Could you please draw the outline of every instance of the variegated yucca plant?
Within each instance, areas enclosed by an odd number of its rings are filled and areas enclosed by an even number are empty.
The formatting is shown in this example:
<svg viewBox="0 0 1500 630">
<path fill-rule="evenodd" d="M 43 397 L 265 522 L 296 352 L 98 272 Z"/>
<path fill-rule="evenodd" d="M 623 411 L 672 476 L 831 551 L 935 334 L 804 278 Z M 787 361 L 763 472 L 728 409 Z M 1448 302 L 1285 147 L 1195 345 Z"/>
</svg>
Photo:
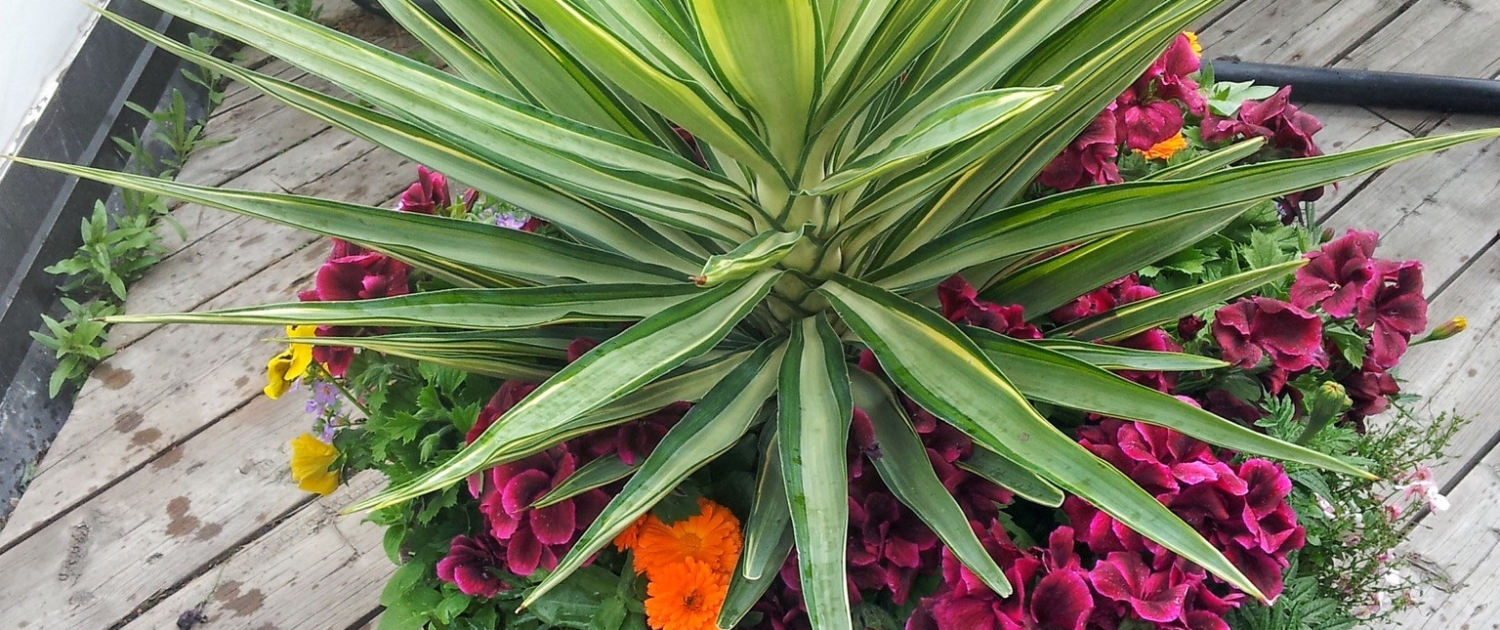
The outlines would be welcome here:
<svg viewBox="0 0 1500 630">
<path fill-rule="evenodd" d="M 1069 492 L 1249 594 L 1262 597 L 1251 582 L 1196 532 L 1118 470 L 1089 453 L 1037 412 L 1033 401 L 1161 425 L 1231 450 L 1368 476 L 1338 459 L 1276 440 L 1117 376 L 1108 370 L 1204 371 L 1225 364 L 1195 356 L 1135 351 L 1088 342 L 1122 338 L 1216 304 L 1290 272 L 1298 263 L 1257 270 L 1150 299 L 1068 326 L 1035 343 L 957 326 L 933 311 L 935 285 L 960 273 L 989 300 L 1042 314 L 1212 234 L 1257 202 L 1388 167 L 1400 160 L 1498 134 L 1492 131 L 1418 139 L 1338 155 L 1231 166 L 1259 148 L 1248 142 L 1206 155 L 1144 181 L 1022 200 L 1038 173 L 1215 0 L 438 0 L 463 33 L 448 32 L 409 0 L 381 0 L 390 13 L 447 66 L 445 72 L 249 0 L 146 0 L 151 4 L 272 54 L 331 82 L 353 97 L 328 95 L 213 59 L 119 17 L 109 17 L 151 41 L 310 114 L 540 216 L 559 229 L 559 237 L 307 197 L 219 190 L 58 164 L 31 164 L 282 223 L 385 253 L 458 288 L 378 300 L 274 305 L 208 313 L 118 317 L 113 321 L 334 325 L 416 330 L 378 336 L 317 340 L 406 356 L 491 375 L 546 381 L 451 461 L 354 506 L 359 510 L 388 506 L 458 483 L 468 475 L 683 400 L 696 403 L 530 598 L 552 589 L 686 478 L 741 441 L 765 436 L 756 506 L 745 522 L 746 545 L 720 624 L 728 628 L 754 603 L 795 545 L 808 611 L 816 628 L 850 627 L 845 555 L 847 522 L 846 441 L 854 406 L 871 416 L 883 454 L 876 468 L 890 487 L 991 589 L 1008 595 L 1010 586 L 930 467 L 897 392 L 969 435 L 979 448 L 972 469 L 1031 500 L 1056 506 Z M 560 348 L 579 333 L 608 339 L 574 363 L 562 365 Z M 880 360 L 880 376 L 849 367 L 864 348 Z"/>
</svg>

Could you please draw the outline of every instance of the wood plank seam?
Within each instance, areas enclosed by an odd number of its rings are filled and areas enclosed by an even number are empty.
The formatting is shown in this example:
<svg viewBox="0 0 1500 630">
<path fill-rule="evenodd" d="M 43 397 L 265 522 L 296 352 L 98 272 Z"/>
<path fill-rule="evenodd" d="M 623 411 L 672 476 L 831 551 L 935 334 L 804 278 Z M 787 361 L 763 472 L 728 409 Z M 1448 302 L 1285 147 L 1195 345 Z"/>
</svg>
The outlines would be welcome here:
<svg viewBox="0 0 1500 630">
<path fill-rule="evenodd" d="M 345 630 L 361 630 L 371 626 L 373 622 L 377 619 L 384 610 L 384 606 L 379 606 L 363 616 L 355 623 L 347 627 Z"/>
<path fill-rule="evenodd" d="M 130 467 L 124 472 L 112 478 L 96 489 L 82 496 L 65 507 L 7 542 L 0 544 L 0 555 L 4 554 L 73 512 L 161 458 L 216 425 L 224 419 L 234 414 L 254 402 L 255 397 L 238 403 L 234 408 L 194 429 L 143 461 Z"/>
<path fill-rule="evenodd" d="M 207 561 L 200 567 L 169 587 L 161 590 L 146 601 L 136 607 L 127 615 L 109 626 L 106 630 L 119 630 L 137 618 L 153 609 L 156 605 L 191 582 L 202 577 L 229 560 L 245 547 L 264 537 L 305 509 L 309 509 L 317 503 L 318 495 L 310 494 L 299 502 L 279 513 L 259 528 L 228 545 L 224 551 Z"/>
<path fill-rule="evenodd" d="M 1328 63 L 1324 67 L 1332 67 L 1350 56 L 1361 46 L 1367 42 L 1377 34 L 1410 10 L 1419 0 L 1406 0 L 1397 10 L 1380 21 L 1377 25 L 1358 37 Z"/>
</svg>

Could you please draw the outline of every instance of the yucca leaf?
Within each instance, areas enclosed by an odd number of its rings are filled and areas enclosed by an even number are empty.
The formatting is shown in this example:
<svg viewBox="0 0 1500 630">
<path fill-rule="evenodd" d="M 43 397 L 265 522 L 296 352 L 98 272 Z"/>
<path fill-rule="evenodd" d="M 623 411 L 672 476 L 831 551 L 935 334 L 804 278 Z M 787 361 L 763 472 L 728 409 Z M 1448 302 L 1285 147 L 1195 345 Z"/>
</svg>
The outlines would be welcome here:
<svg viewBox="0 0 1500 630">
<path fill-rule="evenodd" d="M 101 15 L 166 50 L 222 73 L 335 126 L 468 183 L 497 198 L 508 201 L 550 221 L 581 240 L 650 263 L 669 267 L 690 275 L 703 261 L 661 236 L 635 217 L 586 203 L 504 170 L 505 160 L 486 145 L 456 145 L 395 118 L 284 81 L 261 75 L 192 49 L 151 30 L 106 11 Z"/>
<path fill-rule="evenodd" d="M 938 314 L 878 287 L 837 275 L 820 288 L 842 318 L 874 353 L 888 376 L 915 402 L 973 438 L 976 443 L 1025 467 L 1051 483 L 1086 500 L 1126 526 L 1196 564 L 1257 599 L 1266 599 L 1247 577 L 1192 528 L 1117 469 L 1093 455 L 1038 414 L 1012 384 L 960 330 Z"/>
<path fill-rule="evenodd" d="M 794 535 L 789 523 L 783 523 L 779 535 L 773 544 L 769 544 L 764 565 L 757 569 L 759 577 L 751 578 L 738 571 L 731 578 L 730 585 L 720 612 L 716 625 L 719 630 L 730 630 L 736 627 L 775 581 L 780 579 L 778 569 L 786 562 L 795 543 Z"/>
<path fill-rule="evenodd" d="M 951 151 L 967 168 L 976 155 L 983 159 L 960 178 L 945 177 L 895 178 L 873 194 L 857 212 L 876 223 L 863 229 L 874 235 L 892 231 L 875 260 L 881 264 L 904 257 L 972 215 L 975 205 L 987 197 L 993 201 L 1008 200 L 1031 183 L 1042 166 L 1054 158 L 1070 142 L 1153 61 L 1181 28 L 1180 2 L 1167 1 L 1160 9 L 1114 25 L 1124 30 L 1112 40 L 1084 40 L 1091 53 L 1072 66 L 1044 81 L 1033 77 L 1030 83 L 1005 80 L 1003 85 L 1021 87 L 1042 84 L 1064 85 L 1064 90 L 1037 109 L 1018 135 L 1004 138 L 1004 142 L 961 147 Z M 929 195 L 936 195 L 912 209 L 911 205 Z"/>
<path fill-rule="evenodd" d="M 714 237 L 747 237 L 753 233 L 750 218 L 755 206 L 732 183 L 715 177 L 678 155 L 633 138 L 582 125 L 533 106 L 489 92 L 447 74 L 333 30 L 288 16 L 251 0 L 150 0 L 152 5 L 238 39 L 317 74 L 439 136 L 467 139 L 509 159 L 508 169 L 579 196 Z"/>
<path fill-rule="evenodd" d="M 910 255 L 870 274 L 867 278 L 881 286 L 905 291 L 926 286 L 961 270 L 1007 256 L 1038 252 L 1104 235 L 1148 226 L 1171 218 L 1237 206 L 1327 184 L 1391 166 L 1406 159 L 1472 141 L 1500 136 L 1500 130 L 1482 130 L 1443 136 L 1420 138 L 1334 155 L 1269 162 L 1232 168 L 1191 179 L 1171 182 L 1138 182 L 1069 192 L 1030 202 L 977 218 L 920 247 Z"/>
<path fill-rule="evenodd" d="M 701 273 L 693 279 L 696 284 L 706 287 L 715 286 L 724 282 L 742 279 L 781 262 L 803 238 L 806 231 L 805 227 L 792 232 L 766 231 L 746 241 L 728 253 L 710 257 Z"/>
<path fill-rule="evenodd" d="M 627 322 L 643 319 L 701 296 L 705 292 L 690 284 L 666 285 L 599 284 L 507 289 L 454 289 L 367 300 L 326 302 L 299 302 L 176 314 L 121 315 L 105 318 L 109 323 L 143 323 L 273 325 L 315 324 L 333 326 L 379 327 L 428 326 L 477 330 L 507 330 L 531 328 L 544 325 L 589 322 Z"/>
<path fill-rule="evenodd" d="M 811 627 L 832 630 L 852 630 L 851 609 L 846 585 L 848 530 L 848 486 L 846 452 L 852 409 L 849 378 L 841 341 L 822 315 L 804 319 L 793 326 L 780 372 L 778 438 L 779 453 L 798 556 L 802 591 Z"/>
<path fill-rule="evenodd" d="M 873 133 L 903 133 L 918 120 L 954 98 L 992 88 L 1006 72 L 1060 27 L 1081 6 L 1089 0 L 1051 0 L 1044 2 L 1022 2 L 1014 5 L 995 20 L 972 20 L 968 13 L 994 11 L 1004 6 L 998 2 L 973 2 L 953 24 L 952 29 L 961 29 L 968 34 L 945 38 L 942 46 L 948 50 L 932 60 L 931 73 L 911 78 L 919 84 Z"/>
<path fill-rule="evenodd" d="M 746 579 L 759 581 L 768 573 L 772 575 L 779 571 L 785 559 L 785 551 L 779 561 L 775 556 L 784 536 L 790 536 L 790 514 L 779 455 L 779 444 L 774 427 L 768 431 L 768 438 L 764 440 L 752 509 L 744 524 L 744 540 L 740 565 L 736 573 Z"/>
<path fill-rule="evenodd" d="M 1063 492 L 1054 485 L 1041 478 L 1025 467 L 980 446 L 976 446 L 970 457 L 959 462 L 958 466 L 1010 491 L 1016 495 L 1034 503 L 1048 507 L 1060 507 L 1065 499 Z"/>
<path fill-rule="evenodd" d="M 1119 279 L 1122 273 L 1132 273 L 1184 249 L 1225 227 L 1244 212 L 1246 206 L 1233 206 L 1221 210 L 1191 215 L 1162 222 L 1151 227 L 1102 238 L 1032 264 L 999 279 L 995 284 L 979 291 L 983 299 L 1002 304 L 1020 305 L 1029 320 L 1037 320 L 1053 310 L 1072 302 L 1079 296 Z"/>
<path fill-rule="evenodd" d="M 536 348 L 541 354 L 530 354 L 519 345 L 496 342 L 494 348 L 472 348 L 474 344 L 461 339 L 456 342 L 453 335 L 473 335 L 473 333 L 419 333 L 362 337 L 317 337 L 298 339 L 283 338 L 271 341 L 283 343 L 299 343 L 316 346 L 356 348 L 441 365 L 459 370 L 501 378 L 537 382 L 546 380 L 566 363 L 551 355 L 550 349 Z"/>
<path fill-rule="evenodd" d="M 459 38 L 411 0 L 380 0 L 381 7 L 408 32 L 467 81 L 501 95 L 519 99 L 521 95 L 515 84 L 468 42 Z"/>
<path fill-rule="evenodd" d="M 1003 571 L 980 542 L 962 509 L 934 471 L 925 446 L 891 391 L 873 375 L 858 369 L 851 371 L 851 389 L 855 406 L 866 413 L 871 422 L 880 457 L 871 458 L 871 462 L 892 494 L 915 513 L 943 542 L 948 550 L 1001 597 L 1011 596 L 1012 588 Z"/>
<path fill-rule="evenodd" d="M 1244 453 L 1300 463 L 1337 473 L 1370 479 L 1374 476 L 1335 457 L 1276 439 L 1183 402 L 1170 395 L 1138 384 L 1086 363 L 1026 342 L 980 329 L 970 329 L 970 335 L 993 364 L 1006 375 L 1021 393 L 1028 398 L 1117 418 L 1139 421 L 1168 428 L 1215 445 Z"/>
<path fill-rule="evenodd" d="M 507 76 L 516 89 L 516 98 L 585 124 L 611 131 L 616 131 L 644 140 L 659 137 L 652 125 L 642 120 L 602 81 L 518 10 L 499 0 L 438 0 L 437 4 L 457 23 L 484 54 L 487 63 Z"/>
<path fill-rule="evenodd" d="M 1235 143 L 1231 145 L 1146 176 L 1144 180 L 1161 180 L 1168 181 L 1194 178 L 1230 166 L 1257 153 L 1265 144 L 1265 138 L 1254 138 Z"/>
<path fill-rule="evenodd" d="M 1088 340 L 1099 339 L 1121 339 L 1189 315 L 1244 294 L 1258 287 L 1290 274 L 1307 263 L 1304 258 L 1230 276 L 1213 281 L 1173 291 L 1150 298 L 1117 307 L 1107 312 L 1076 321 L 1053 331 L 1052 334 Z"/>
<path fill-rule="evenodd" d="M 631 475 L 639 468 L 640 462 L 634 465 L 625 463 L 618 454 L 611 454 L 599 458 L 579 468 L 551 490 L 531 504 L 530 509 L 541 509 L 575 497 L 586 492 L 602 487 Z"/>
<path fill-rule="evenodd" d="M 731 101 L 712 81 L 692 81 L 690 69 L 681 67 L 665 69 L 659 65 L 668 61 L 657 57 L 648 58 L 621 37 L 628 31 L 612 31 L 568 0 L 517 0 L 592 66 L 602 76 L 606 76 L 634 97 L 683 127 L 699 138 L 764 176 L 790 181 L 789 177 L 762 140 L 756 135 Z"/>
<path fill-rule="evenodd" d="M 784 348 L 780 342 L 766 342 L 720 382 L 673 427 L 599 516 L 584 532 L 557 566 L 521 603 L 524 609 L 564 580 L 601 549 L 653 507 L 690 475 L 734 446 L 751 426 L 777 387 L 776 374 Z"/>
<path fill-rule="evenodd" d="M 495 456 L 511 444 L 542 440 L 568 422 L 627 395 L 716 346 L 741 319 L 764 298 L 780 275 L 776 272 L 764 272 L 744 282 L 724 285 L 662 310 L 603 343 L 564 368 L 500 418 L 474 442 L 445 463 L 416 478 L 347 508 L 346 513 L 394 505 L 453 484 L 495 463 Z"/>
<path fill-rule="evenodd" d="M 178 183 L 174 181 L 52 162 L 16 159 L 22 163 L 119 186 L 209 206 L 327 236 L 344 239 L 376 250 L 388 252 L 419 266 L 436 269 L 489 286 L 513 284 L 518 280 L 527 283 L 554 283 L 557 279 L 601 283 L 645 282 L 666 284 L 682 282 L 682 276 L 670 269 L 641 263 L 623 256 L 535 234 L 474 222 L 285 194 L 233 191 Z"/>
<path fill-rule="evenodd" d="M 693 22 L 699 28 L 701 41 L 712 67 L 726 89 L 754 113 L 774 154 L 782 164 L 793 165 L 800 161 L 807 134 L 811 109 L 820 89 L 819 60 L 821 51 L 814 6 L 805 0 L 782 0 L 751 2 L 740 0 L 690 0 Z"/>
<path fill-rule="evenodd" d="M 935 152 L 984 133 L 1006 134 L 1006 124 L 1018 120 L 1026 112 L 1055 94 L 1060 88 L 990 90 L 961 97 L 941 107 L 924 118 L 904 135 L 876 145 L 877 152 L 856 159 L 839 172 L 803 193 L 809 195 L 824 195 L 847 191 L 870 181 L 916 164 Z"/>
<path fill-rule="evenodd" d="M 1173 372 L 1204 371 L 1228 367 L 1228 363 L 1206 356 L 1191 354 L 1149 351 L 1090 343 L 1067 339 L 1039 339 L 1028 343 L 1090 364 L 1106 370 L 1162 371 Z"/>
</svg>

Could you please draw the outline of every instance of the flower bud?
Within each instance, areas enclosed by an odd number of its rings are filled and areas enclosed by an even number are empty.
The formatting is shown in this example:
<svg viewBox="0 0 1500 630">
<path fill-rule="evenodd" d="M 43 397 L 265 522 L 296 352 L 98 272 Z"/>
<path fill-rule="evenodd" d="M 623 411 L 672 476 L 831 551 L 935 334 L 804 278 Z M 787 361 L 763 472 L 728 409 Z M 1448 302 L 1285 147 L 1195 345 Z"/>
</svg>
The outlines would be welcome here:
<svg viewBox="0 0 1500 630">
<path fill-rule="evenodd" d="M 1352 403 L 1343 385 L 1329 380 L 1313 391 L 1306 401 L 1308 412 L 1306 429 L 1297 440 L 1297 444 L 1305 444 L 1315 435 L 1347 411 Z"/>
<path fill-rule="evenodd" d="M 1459 316 L 1441 324 L 1431 331 L 1423 341 L 1437 341 L 1450 338 L 1466 330 L 1468 325 L 1465 317 Z"/>
</svg>

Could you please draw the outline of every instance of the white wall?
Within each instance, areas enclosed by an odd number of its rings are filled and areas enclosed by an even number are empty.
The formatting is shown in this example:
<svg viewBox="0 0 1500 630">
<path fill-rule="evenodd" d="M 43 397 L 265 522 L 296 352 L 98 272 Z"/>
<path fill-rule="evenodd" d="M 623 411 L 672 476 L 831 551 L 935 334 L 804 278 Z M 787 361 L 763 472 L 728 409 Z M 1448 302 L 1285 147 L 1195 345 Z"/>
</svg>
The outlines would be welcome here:
<svg viewBox="0 0 1500 630">
<path fill-rule="evenodd" d="M 78 0 L 0 0 L 0 154 L 13 153 L 55 90 L 57 79 L 74 56 L 84 36 L 93 26 L 97 18 L 97 13 Z M 105 0 L 89 0 L 89 4 L 98 4 Z"/>
</svg>

